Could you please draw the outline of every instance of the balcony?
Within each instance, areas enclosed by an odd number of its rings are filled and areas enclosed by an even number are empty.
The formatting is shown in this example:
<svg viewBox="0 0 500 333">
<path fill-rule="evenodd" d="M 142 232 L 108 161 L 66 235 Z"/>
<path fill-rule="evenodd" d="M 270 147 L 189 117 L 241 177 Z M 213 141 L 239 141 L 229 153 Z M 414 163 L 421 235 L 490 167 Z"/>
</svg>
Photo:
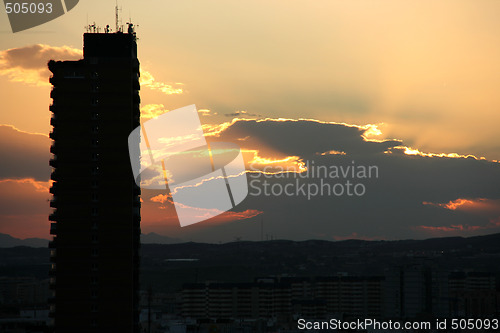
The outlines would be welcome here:
<svg viewBox="0 0 500 333">
<path fill-rule="evenodd" d="M 133 195 L 135 196 L 139 196 L 141 194 L 141 190 L 140 187 L 136 186 L 135 188 L 134 186 Z"/>
<path fill-rule="evenodd" d="M 133 80 L 133 89 L 136 90 L 140 90 L 140 86 L 139 79 L 135 79 L 137 80 Z"/>
<path fill-rule="evenodd" d="M 49 221 L 54 221 L 55 223 L 58 219 L 59 214 L 58 214 L 56 210 L 55 212 L 49 215 Z"/>
<path fill-rule="evenodd" d="M 49 79 L 49 82 L 54 86 L 56 85 L 58 80 L 52 75 Z"/>
<path fill-rule="evenodd" d="M 57 251 L 54 247 L 53 249 L 50 249 L 50 262 L 54 264 L 56 264 L 56 260 L 57 256 L 56 255 Z"/>
<path fill-rule="evenodd" d="M 50 95 L 50 97 L 53 99 L 57 98 L 58 92 L 56 88 L 55 87 L 51 90 Z"/>
<path fill-rule="evenodd" d="M 51 194 L 56 195 L 57 191 L 57 182 L 56 182 L 54 183 L 53 183 L 49 191 Z"/>
<path fill-rule="evenodd" d="M 50 159 L 49 164 L 51 166 L 55 168 L 57 168 L 57 157 L 54 157 Z"/>
<path fill-rule="evenodd" d="M 48 247 L 51 249 L 55 249 L 57 245 L 57 237 L 54 237 L 54 239 L 50 241 L 49 242 Z"/>
<path fill-rule="evenodd" d="M 50 234 L 53 235 L 57 235 L 57 223 L 51 223 L 50 228 Z"/>
<path fill-rule="evenodd" d="M 53 140 L 56 140 L 57 137 L 55 129 L 53 130 L 49 133 L 49 137 Z"/>
<path fill-rule="evenodd" d="M 52 60 L 51 59 L 48 63 L 48 67 L 51 72 L 52 72 L 53 74 L 56 69 L 56 61 Z M 54 77 L 53 75 L 52 77 Z"/>
<path fill-rule="evenodd" d="M 140 96 L 138 92 L 137 92 L 133 94 L 133 103 L 136 104 L 140 104 L 141 101 Z"/>
<path fill-rule="evenodd" d="M 140 208 L 141 206 L 141 202 L 139 197 L 135 197 L 133 202 L 133 206 L 135 207 L 139 207 Z"/>
</svg>

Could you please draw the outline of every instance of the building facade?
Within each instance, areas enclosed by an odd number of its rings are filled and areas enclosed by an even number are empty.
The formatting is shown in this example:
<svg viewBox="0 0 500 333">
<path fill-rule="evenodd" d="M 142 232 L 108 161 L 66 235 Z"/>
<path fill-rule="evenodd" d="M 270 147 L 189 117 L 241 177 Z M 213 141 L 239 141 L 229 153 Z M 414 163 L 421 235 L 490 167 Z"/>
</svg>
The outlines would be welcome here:
<svg viewBox="0 0 500 333">
<path fill-rule="evenodd" d="M 52 267 L 51 272 L 51 313 L 55 333 L 72 332 L 138 332 L 138 285 L 140 229 L 140 189 L 135 185 L 130 164 L 127 139 L 130 132 L 140 124 L 139 97 L 139 65 L 135 33 L 129 29 L 129 33 L 84 33 L 84 58 L 77 61 L 50 61 L 48 66 L 53 75 L 50 79 L 52 86 L 51 123 L 53 127 L 50 137 L 53 141 L 51 148 L 54 157 L 50 160 L 53 184 L 50 191 L 53 195 L 50 205 L 55 209 L 49 218 L 54 239 L 50 242 Z"/>
<path fill-rule="evenodd" d="M 252 283 L 211 283 L 185 284 L 182 290 L 182 314 L 186 317 L 199 319 L 204 318 L 229 319 L 275 318 L 279 321 L 291 320 L 294 315 L 305 318 L 329 318 L 333 316 L 338 316 L 362 318 L 380 318 L 382 314 L 382 277 L 343 276 L 309 278 L 303 277 L 261 278 Z"/>
</svg>

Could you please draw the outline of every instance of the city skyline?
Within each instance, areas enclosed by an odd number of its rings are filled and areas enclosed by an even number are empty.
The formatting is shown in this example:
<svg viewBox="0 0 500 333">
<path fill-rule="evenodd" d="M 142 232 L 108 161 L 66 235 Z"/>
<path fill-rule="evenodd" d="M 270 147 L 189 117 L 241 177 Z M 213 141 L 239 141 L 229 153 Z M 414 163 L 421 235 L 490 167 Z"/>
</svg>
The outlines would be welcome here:
<svg viewBox="0 0 500 333">
<path fill-rule="evenodd" d="M 245 153 L 247 168 L 291 167 L 297 170 L 307 162 L 325 166 L 377 165 L 380 177 L 366 180 L 366 195 L 360 198 L 318 196 L 310 200 L 300 196 L 250 196 L 232 212 L 197 226 L 181 229 L 166 193 L 143 191 L 142 229 L 185 240 L 216 242 L 237 238 L 260 240 L 262 218 L 267 233 L 290 239 L 390 239 L 477 235 L 500 232 L 500 152 L 497 127 L 500 103 L 496 90 L 500 69 L 497 61 L 500 51 L 496 30 L 500 24 L 493 15 L 499 4 L 487 0 L 478 5 L 442 1 L 432 5 L 389 2 L 383 4 L 326 2 L 318 1 L 313 4 L 248 2 L 237 5 L 226 1 L 203 4 L 152 2 L 143 8 L 129 1 L 120 3 L 124 25 L 129 16 L 138 25 L 139 53 L 141 60 L 141 115 L 144 120 L 185 105 L 196 104 L 209 139 L 237 142 Z M 81 38 L 88 11 L 90 23 L 113 26 L 113 6 L 90 1 L 79 5 L 66 15 L 42 26 L 16 34 L 8 33 L 7 20 L 0 27 L 0 81 L 5 88 L 0 94 L 4 101 L 5 112 L 0 113 L 0 135 L 4 160 L 0 169 L 0 232 L 22 237 L 48 237 L 50 154 L 49 74 L 46 68 L 48 59 L 75 60 L 82 58 Z M 285 180 L 275 178 L 269 181 L 283 185 Z M 152 15 L 154 5 L 163 15 Z"/>
</svg>

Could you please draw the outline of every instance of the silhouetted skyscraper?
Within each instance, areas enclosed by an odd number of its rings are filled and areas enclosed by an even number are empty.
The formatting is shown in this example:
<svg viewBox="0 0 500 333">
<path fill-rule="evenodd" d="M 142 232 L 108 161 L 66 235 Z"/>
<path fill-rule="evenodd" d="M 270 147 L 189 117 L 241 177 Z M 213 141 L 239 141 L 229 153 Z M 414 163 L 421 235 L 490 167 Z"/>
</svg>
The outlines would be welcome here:
<svg viewBox="0 0 500 333">
<path fill-rule="evenodd" d="M 135 33 L 129 29 L 129 33 L 84 33 L 84 58 L 77 61 L 50 61 L 48 65 L 53 75 L 50 80 L 53 86 L 51 94 L 54 102 L 51 106 L 53 131 L 49 134 L 53 141 L 51 151 L 54 155 L 50 162 L 53 169 L 51 178 L 54 182 L 51 189 L 53 196 L 51 207 L 56 208 L 49 218 L 54 239 L 50 244 L 52 265 L 51 271 L 53 295 L 51 309 L 56 333 L 97 332 L 138 332 L 138 283 L 140 228 L 140 189 L 135 185 L 130 164 L 127 139 L 130 132 L 140 124 L 139 97 L 139 65 Z"/>
</svg>

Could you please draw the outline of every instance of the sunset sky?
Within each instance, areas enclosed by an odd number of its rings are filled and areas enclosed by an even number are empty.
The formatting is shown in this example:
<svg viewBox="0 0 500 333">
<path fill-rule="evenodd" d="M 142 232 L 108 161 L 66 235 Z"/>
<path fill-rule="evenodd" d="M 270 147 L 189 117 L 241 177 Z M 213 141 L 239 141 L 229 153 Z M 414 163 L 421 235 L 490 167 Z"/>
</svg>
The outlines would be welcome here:
<svg viewBox="0 0 500 333">
<path fill-rule="evenodd" d="M 349 238 L 376 239 L 425 238 L 439 236 L 464 236 L 500 232 L 500 92 L 500 2 L 495 0 L 465 1 L 335 1 L 331 0 L 299 1 L 292 0 L 270 1 L 119 1 L 123 24 L 131 18 L 137 26 L 139 60 L 141 64 L 141 106 L 143 120 L 186 105 L 196 104 L 209 139 L 237 142 L 244 152 L 247 166 L 298 166 L 310 160 L 320 165 L 378 165 L 380 178 L 367 180 L 367 194 L 361 198 L 319 196 L 315 198 L 249 196 L 240 206 L 218 218 L 190 227 L 180 228 L 166 194 L 143 191 L 142 230 L 185 240 L 217 242 L 236 239 L 259 240 L 261 219 L 265 221 L 265 232 L 279 238 L 340 240 Z M 87 22 L 114 27 L 114 1 L 84 0 L 65 15 L 39 27 L 13 34 L 4 11 L 0 14 L 0 126 L 0 232 L 21 238 L 32 237 L 49 238 L 49 200 L 50 94 L 48 60 L 76 60 L 82 57 L 82 38 Z M 287 180 L 272 178 L 272 182 L 281 183 Z"/>
</svg>

